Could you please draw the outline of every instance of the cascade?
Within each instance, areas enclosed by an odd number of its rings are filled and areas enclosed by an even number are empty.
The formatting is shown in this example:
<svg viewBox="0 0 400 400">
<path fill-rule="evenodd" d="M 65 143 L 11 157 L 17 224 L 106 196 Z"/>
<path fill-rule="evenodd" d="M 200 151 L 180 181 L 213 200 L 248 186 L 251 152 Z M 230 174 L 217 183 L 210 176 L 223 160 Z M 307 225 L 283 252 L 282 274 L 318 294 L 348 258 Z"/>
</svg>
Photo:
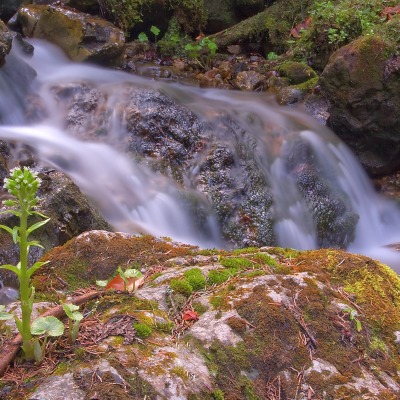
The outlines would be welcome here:
<svg viewBox="0 0 400 400">
<path fill-rule="evenodd" d="M 312 207 L 301 192 L 293 176 L 306 166 L 300 161 L 290 169 L 291 161 L 298 145 L 306 146 L 313 164 L 326 182 L 327 191 L 343 193 L 343 200 L 357 216 L 354 238 L 349 239 L 348 250 L 381 259 L 400 273 L 400 256 L 386 246 L 400 241 L 400 212 L 396 204 L 376 193 L 363 170 L 348 148 L 330 131 L 300 109 L 278 106 L 271 97 L 262 93 L 248 93 L 189 87 L 175 83 L 149 80 L 138 76 L 86 64 L 76 64 L 67 60 L 60 50 L 42 41 L 32 40 L 35 50 L 33 57 L 26 58 L 13 49 L 10 57 L 21 57 L 36 73 L 33 90 L 40 97 L 43 115 L 39 123 L 27 122 L 24 115 L 26 84 L 10 87 L 8 83 L 10 71 L 6 68 L 0 71 L 0 139 L 29 145 L 42 162 L 67 174 L 96 205 L 105 218 L 118 230 L 129 232 L 146 232 L 159 236 L 165 236 L 206 247 L 224 247 L 217 216 L 213 213 L 209 198 L 203 193 L 191 193 L 208 212 L 201 231 L 194 224 L 194 217 L 182 198 L 183 187 L 159 172 L 153 172 L 149 167 L 126 156 L 121 149 L 126 129 L 123 119 L 124 105 L 120 94 L 128 86 L 149 90 L 157 90 L 187 108 L 197 116 L 210 135 L 236 152 L 222 119 L 227 119 L 254 144 L 251 148 L 254 159 L 273 195 L 274 233 L 280 246 L 302 249 L 314 249 L 320 245 Z M 80 140 L 69 133 L 66 124 L 65 110 L 54 98 L 54 85 L 67 87 L 75 82 L 90 84 L 105 93 L 107 112 L 110 116 L 105 131 L 96 141 Z M 191 183 L 198 178 L 198 168 L 194 166 L 184 174 L 185 189 L 190 191 Z"/>
</svg>

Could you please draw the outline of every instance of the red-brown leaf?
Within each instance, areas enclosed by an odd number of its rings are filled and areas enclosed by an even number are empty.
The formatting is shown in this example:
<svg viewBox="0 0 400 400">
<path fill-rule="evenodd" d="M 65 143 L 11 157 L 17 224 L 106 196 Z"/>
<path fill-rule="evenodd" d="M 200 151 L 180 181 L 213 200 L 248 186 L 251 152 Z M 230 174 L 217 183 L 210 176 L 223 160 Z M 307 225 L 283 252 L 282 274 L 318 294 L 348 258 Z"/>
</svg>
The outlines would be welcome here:
<svg viewBox="0 0 400 400">
<path fill-rule="evenodd" d="M 182 316 L 182 319 L 185 321 L 197 321 L 199 319 L 198 315 L 195 311 L 189 310 L 186 310 Z"/>
<path fill-rule="evenodd" d="M 106 287 L 106 289 L 110 289 L 122 291 L 127 290 L 125 291 L 131 292 L 134 290 L 135 286 L 135 278 L 127 278 L 128 282 L 125 290 L 124 282 L 122 278 L 118 275 L 109 281 Z"/>
<path fill-rule="evenodd" d="M 303 30 L 307 30 L 309 27 L 312 21 L 310 17 L 298 24 L 290 30 L 290 35 L 297 39 L 301 37 L 301 31 Z"/>
</svg>

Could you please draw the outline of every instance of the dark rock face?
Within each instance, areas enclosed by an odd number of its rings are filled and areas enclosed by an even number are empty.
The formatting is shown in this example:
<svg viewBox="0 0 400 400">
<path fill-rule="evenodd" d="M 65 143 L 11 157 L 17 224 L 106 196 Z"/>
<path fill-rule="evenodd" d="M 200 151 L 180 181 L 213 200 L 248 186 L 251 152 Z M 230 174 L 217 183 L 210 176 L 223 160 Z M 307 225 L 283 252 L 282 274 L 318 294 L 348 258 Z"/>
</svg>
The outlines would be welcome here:
<svg viewBox="0 0 400 400">
<path fill-rule="evenodd" d="M 0 21 L 0 67 L 3 66 L 5 59 L 6 55 L 10 52 L 11 48 L 12 40 L 12 36 L 2 21 Z"/>
<path fill-rule="evenodd" d="M 110 23 L 97 17 L 81 13 L 60 7 L 41 5 L 22 6 L 18 13 L 18 21 L 22 27 L 22 31 L 27 37 L 42 38 L 48 40 L 62 48 L 69 57 L 75 61 L 93 61 L 105 64 L 111 64 L 122 55 L 125 41 L 123 32 Z"/>
<path fill-rule="evenodd" d="M 23 2 L 23 0 L 2 0 L 0 4 L 0 19 L 6 22 L 15 14 L 20 6 Z"/>
<path fill-rule="evenodd" d="M 352 211 L 351 206 L 347 197 L 338 187 L 333 186 L 332 182 L 324 179 L 325 174 L 315 162 L 313 153 L 309 146 L 300 140 L 296 144 L 295 142 L 285 157 L 287 161 L 287 168 L 291 176 L 295 179 L 297 186 L 304 198 L 311 212 L 316 229 L 319 247 L 324 248 L 330 247 L 343 248 L 347 247 L 354 239 L 354 229 L 359 218 L 357 214 Z"/>
<path fill-rule="evenodd" d="M 360 38 L 341 48 L 332 55 L 320 78 L 321 87 L 332 104 L 328 123 L 339 136 L 351 147 L 370 174 L 375 175 L 387 173 L 400 167 L 400 58 L 395 52 L 396 45 L 380 36 L 367 36 Z"/>
<path fill-rule="evenodd" d="M 265 176 L 265 167 L 257 155 L 259 142 L 229 116 L 218 115 L 211 123 L 202 123 L 196 115 L 164 94 L 154 91 L 125 85 L 121 88 L 116 110 L 120 110 L 121 123 L 128 130 L 118 141 L 119 149 L 153 169 L 172 178 L 182 186 L 183 201 L 195 217 L 200 232 L 205 226 L 205 222 L 212 211 L 216 214 L 223 238 L 231 245 L 240 247 L 277 244 L 273 227 L 275 218 L 272 192 Z M 302 195 L 310 206 L 319 237 L 319 244 L 323 246 L 345 247 L 353 238 L 357 217 L 338 188 L 331 188 L 323 179 L 310 151 L 299 141 L 285 157 L 288 171 L 296 182 Z M 71 84 L 53 88 L 59 103 L 59 107 L 64 107 L 69 131 L 79 137 L 92 140 L 108 141 L 106 133 L 110 122 L 110 113 L 104 112 L 110 105 L 110 96 L 89 85 Z"/>
<path fill-rule="evenodd" d="M 206 31 L 209 33 L 214 33 L 227 28 L 234 25 L 240 21 L 234 10 L 235 4 L 235 0 L 222 0 L 217 2 L 212 0 L 204 0 L 204 6 L 207 12 L 208 17 L 207 20 Z"/>
</svg>

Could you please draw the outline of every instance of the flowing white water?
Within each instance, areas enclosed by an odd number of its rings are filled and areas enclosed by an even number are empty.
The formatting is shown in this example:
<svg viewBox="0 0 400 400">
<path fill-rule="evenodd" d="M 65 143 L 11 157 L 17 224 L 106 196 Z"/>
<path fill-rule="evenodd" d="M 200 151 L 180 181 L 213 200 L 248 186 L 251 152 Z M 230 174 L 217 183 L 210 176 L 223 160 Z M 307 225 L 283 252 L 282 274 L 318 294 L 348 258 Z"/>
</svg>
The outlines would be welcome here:
<svg viewBox="0 0 400 400">
<path fill-rule="evenodd" d="M 123 108 L 119 94 L 124 85 L 159 90 L 186 106 L 212 127 L 214 135 L 222 141 L 228 141 L 223 135 L 219 136 L 217 121 L 223 115 L 227 115 L 241 128 L 252 135 L 257 143 L 254 155 L 274 193 L 275 232 L 281 246 L 303 249 L 316 248 L 317 238 L 309 208 L 301 197 L 294 181 L 287 173 L 281 155 L 288 143 L 300 137 L 311 145 L 322 169 L 326 171 L 330 179 L 346 193 L 353 208 L 360 216 L 356 232 L 356 237 L 349 250 L 369 255 L 381 259 L 400 272 L 400 256 L 383 246 L 400 241 L 400 212 L 396 205 L 376 194 L 361 167 L 343 143 L 335 136 L 302 111 L 280 107 L 264 94 L 200 89 L 152 81 L 120 72 L 87 65 L 80 65 L 69 62 L 61 52 L 53 46 L 39 41 L 34 41 L 35 53 L 33 57 L 25 60 L 37 71 L 35 89 L 44 103 L 47 119 L 38 126 L 27 126 L 24 122 L 20 108 L 19 88 L 15 90 L 15 100 L 8 98 L 9 103 L 0 96 L 0 115 L 12 115 L 12 119 L 3 116 L 3 124 L 0 128 L 0 138 L 21 142 L 31 146 L 43 162 L 65 172 L 96 204 L 106 219 L 118 229 L 131 232 L 147 232 L 157 235 L 166 235 L 182 241 L 208 246 L 219 246 L 221 242 L 215 217 L 209 217 L 206 232 L 198 232 L 194 227 L 191 214 L 179 203 L 179 188 L 169 179 L 129 160 L 116 150 L 125 130 L 117 111 Z M 52 86 L 85 81 L 101 89 L 107 96 L 107 107 L 115 116 L 110 123 L 102 144 L 79 141 L 66 133 L 64 112 L 54 98 Z M 186 175 L 194 180 L 197 173 L 195 168 Z M 206 204 L 207 200 L 198 193 L 199 198 Z M 0 75 L 0 88 L 3 81 Z"/>
</svg>

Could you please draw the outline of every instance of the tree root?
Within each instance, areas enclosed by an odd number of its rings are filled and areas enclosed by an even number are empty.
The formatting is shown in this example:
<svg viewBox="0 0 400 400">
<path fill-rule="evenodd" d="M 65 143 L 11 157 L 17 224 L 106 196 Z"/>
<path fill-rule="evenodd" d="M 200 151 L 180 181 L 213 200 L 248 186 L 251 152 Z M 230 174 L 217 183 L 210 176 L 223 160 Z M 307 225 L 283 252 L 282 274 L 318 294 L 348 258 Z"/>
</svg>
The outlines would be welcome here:
<svg viewBox="0 0 400 400">
<path fill-rule="evenodd" d="M 20 334 L 17 334 L 12 341 L 1 349 L 0 356 L 0 378 L 7 369 L 18 353 L 22 342 L 22 338 Z M 74 298 L 70 302 L 75 305 L 80 305 L 97 298 L 101 296 L 102 292 L 97 291 L 93 291 Z M 53 316 L 59 318 L 63 317 L 65 314 L 63 307 L 59 305 L 43 313 L 41 317 Z"/>
</svg>

